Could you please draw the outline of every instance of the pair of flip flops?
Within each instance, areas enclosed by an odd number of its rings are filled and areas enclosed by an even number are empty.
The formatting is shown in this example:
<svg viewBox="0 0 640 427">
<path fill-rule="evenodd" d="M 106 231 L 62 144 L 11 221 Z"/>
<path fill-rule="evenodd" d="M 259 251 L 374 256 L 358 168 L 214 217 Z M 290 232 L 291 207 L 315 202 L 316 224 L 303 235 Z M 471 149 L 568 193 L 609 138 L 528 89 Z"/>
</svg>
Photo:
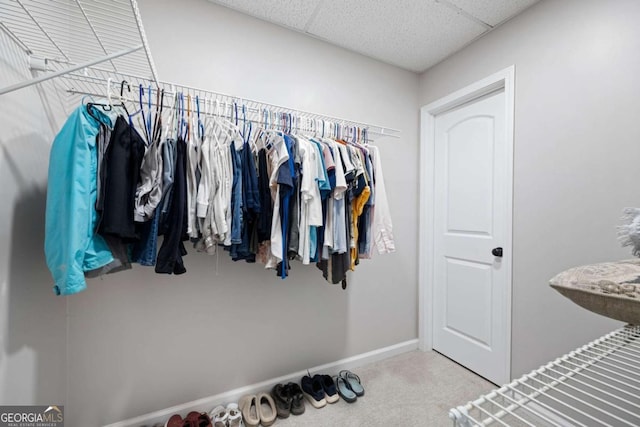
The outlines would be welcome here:
<svg viewBox="0 0 640 427">
<path fill-rule="evenodd" d="M 352 403 L 356 401 L 358 397 L 364 396 L 365 392 L 360 380 L 359 376 L 352 372 L 347 370 L 339 371 L 339 374 L 336 378 L 336 384 L 339 395 L 348 403 Z"/>
</svg>

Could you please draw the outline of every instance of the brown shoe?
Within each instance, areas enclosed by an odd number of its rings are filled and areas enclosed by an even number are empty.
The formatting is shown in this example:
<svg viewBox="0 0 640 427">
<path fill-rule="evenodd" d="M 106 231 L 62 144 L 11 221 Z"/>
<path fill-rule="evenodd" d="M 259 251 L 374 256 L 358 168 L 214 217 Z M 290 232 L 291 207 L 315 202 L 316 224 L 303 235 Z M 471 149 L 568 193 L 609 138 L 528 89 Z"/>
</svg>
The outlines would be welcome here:
<svg viewBox="0 0 640 427">
<path fill-rule="evenodd" d="M 185 420 L 183 420 L 181 416 L 177 414 L 175 414 L 170 417 L 168 421 L 166 422 L 165 427 L 184 427 L 184 424 Z"/>
<path fill-rule="evenodd" d="M 191 411 L 184 420 L 182 427 L 213 427 L 210 417 L 205 413 L 200 413 L 195 411 Z"/>
<path fill-rule="evenodd" d="M 201 413 L 197 420 L 196 424 L 194 425 L 197 427 L 213 427 L 213 425 L 211 419 L 208 414 L 204 413 Z"/>
<path fill-rule="evenodd" d="M 184 423 L 183 427 L 197 427 L 197 421 L 200 415 L 200 413 L 195 411 L 191 411 L 184 419 Z"/>
</svg>

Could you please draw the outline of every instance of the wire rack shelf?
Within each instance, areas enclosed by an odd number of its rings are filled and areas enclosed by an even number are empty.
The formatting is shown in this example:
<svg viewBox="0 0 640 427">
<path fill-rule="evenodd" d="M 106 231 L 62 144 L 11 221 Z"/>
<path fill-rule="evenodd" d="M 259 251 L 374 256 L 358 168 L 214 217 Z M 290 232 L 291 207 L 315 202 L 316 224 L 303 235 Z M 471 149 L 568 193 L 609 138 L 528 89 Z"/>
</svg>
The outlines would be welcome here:
<svg viewBox="0 0 640 427">
<path fill-rule="evenodd" d="M 628 325 L 602 337 L 468 404 L 450 410 L 449 415 L 456 427 L 487 426 L 517 426 L 556 427 L 579 426 L 584 427 L 607 426 L 640 426 L 640 326 Z"/>
<path fill-rule="evenodd" d="M 163 81 L 152 82 L 144 77 L 115 72 L 98 67 L 94 67 L 62 75 L 68 93 L 74 96 L 70 102 L 75 105 L 80 99 L 74 98 L 86 96 L 119 99 L 123 89 L 123 101 L 131 103 L 133 107 L 139 106 L 139 87 L 142 86 L 144 93 L 144 107 L 148 108 L 149 93 L 153 94 L 150 101 L 153 108 L 161 98 L 164 109 L 175 107 L 175 93 L 181 93 L 185 97 L 190 96 L 191 102 L 190 107 L 194 114 L 199 110 L 201 115 L 219 115 L 231 119 L 245 120 L 258 125 L 264 125 L 266 120 L 273 124 L 289 113 L 292 121 L 287 127 L 300 130 L 312 127 L 320 132 L 323 126 L 327 133 L 336 134 L 329 128 L 336 127 L 343 136 L 355 128 L 366 129 L 368 140 L 372 141 L 380 137 L 399 138 L 401 131 L 396 129 L 345 118 L 331 116 L 222 93 Z M 164 91 L 164 97 L 158 97 L 158 91 Z"/>
<path fill-rule="evenodd" d="M 0 0 L 0 31 L 4 32 L 28 55 L 31 69 L 40 72 L 38 76 L 30 80 L 17 83 L 0 89 L 0 95 L 78 70 L 96 67 L 109 71 L 140 75 L 152 81 L 158 81 L 157 72 L 145 34 L 136 0 L 111 0 L 107 2 L 95 0 Z"/>
</svg>

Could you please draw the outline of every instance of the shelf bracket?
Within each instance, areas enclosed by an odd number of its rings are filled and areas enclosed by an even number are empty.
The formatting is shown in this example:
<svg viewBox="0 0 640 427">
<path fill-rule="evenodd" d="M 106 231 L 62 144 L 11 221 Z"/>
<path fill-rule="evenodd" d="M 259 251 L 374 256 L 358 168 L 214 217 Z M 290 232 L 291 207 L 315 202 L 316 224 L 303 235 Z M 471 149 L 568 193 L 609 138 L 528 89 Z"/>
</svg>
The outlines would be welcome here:
<svg viewBox="0 0 640 427">
<path fill-rule="evenodd" d="M 5 87 L 0 89 L 0 95 L 4 94 L 36 84 L 85 68 L 107 61 L 132 53 L 137 51 L 143 48 L 143 44 L 127 49 L 93 60 L 72 66 L 66 69 L 46 74 L 29 80 Z"/>
</svg>

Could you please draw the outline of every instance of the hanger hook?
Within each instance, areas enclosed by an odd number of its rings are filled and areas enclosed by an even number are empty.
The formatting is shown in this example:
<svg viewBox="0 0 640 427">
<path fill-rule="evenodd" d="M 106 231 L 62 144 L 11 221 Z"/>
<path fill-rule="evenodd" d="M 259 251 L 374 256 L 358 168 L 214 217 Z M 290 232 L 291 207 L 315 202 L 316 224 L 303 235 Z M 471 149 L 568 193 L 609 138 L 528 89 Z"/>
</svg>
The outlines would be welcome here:
<svg viewBox="0 0 640 427">
<path fill-rule="evenodd" d="M 120 95 L 121 99 L 123 96 L 124 90 L 124 86 L 126 83 L 129 94 L 131 92 L 131 88 L 129 83 L 125 80 L 122 80 L 120 87 Z"/>
</svg>

